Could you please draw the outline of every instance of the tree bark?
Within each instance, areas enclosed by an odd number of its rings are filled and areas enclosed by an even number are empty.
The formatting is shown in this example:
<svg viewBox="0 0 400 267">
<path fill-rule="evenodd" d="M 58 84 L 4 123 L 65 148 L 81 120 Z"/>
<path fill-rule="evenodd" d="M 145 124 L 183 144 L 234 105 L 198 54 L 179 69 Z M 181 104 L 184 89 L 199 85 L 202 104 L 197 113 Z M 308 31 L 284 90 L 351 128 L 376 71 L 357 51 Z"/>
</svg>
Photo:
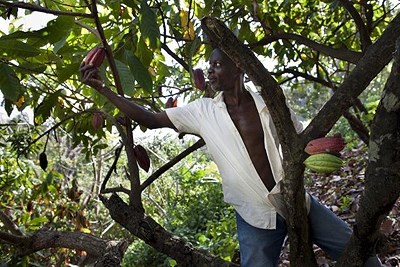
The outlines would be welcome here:
<svg viewBox="0 0 400 267">
<path fill-rule="evenodd" d="M 112 218 L 131 233 L 147 243 L 158 251 L 167 255 L 176 260 L 179 266 L 214 267 L 233 267 L 238 265 L 234 263 L 228 262 L 203 250 L 194 247 L 183 239 L 168 232 L 160 225 L 150 217 L 145 215 L 143 212 L 136 210 L 134 207 L 127 205 L 118 195 L 114 194 L 109 198 L 101 197 L 101 200 L 108 209 Z"/>
<path fill-rule="evenodd" d="M 380 103 L 377 109 L 375 117 L 372 124 L 369 148 L 369 160 L 366 172 L 366 179 L 365 190 L 360 201 L 360 207 L 356 215 L 356 222 L 353 235 L 345 252 L 338 262 L 337 266 L 361 266 L 369 256 L 376 253 L 375 249 L 380 237 L 379 228 L 384 218 L 388 215 L 399 196 L 400 192 L 400 37 L 397 44 L 392 70 L 384 89 Z"/>
<path fill-rule="evenodd" d="M 302 163 L 306 156 L 302 150 L 307 142 L 315 138 L 326 135 L 336 122 L 353 104 L 353 100 L 361 93 L 383 68 L 390 62 L 395 46 L 394 36 L 400 36 L 400 14 L 398 14 L 389 25 L 378 41 L 369 47 L 364 55 L 346 80 L 338 89 L 300 136 L 296 134 L 293 125 L 285 122 L 290 121 L 290 114 L 286 104 L 285 97 L 280 87 L 251 50 L 238 40 L 236 36 L 220 21 L 214 18 L 206 17 L 202 20 L 202 27 L 211 43 L 220 48 L 241 68 L 246 72 L 254 84 L 261 87 L 261 94 L 270 112 L 275 125 L 282 148 L 284 159 L 285 178 L 284 183 L 284 195 L 289 215 L 287 219 L 290 249 L 290 261 L 293 266 L 316 266 L 315 260 L 310 241 L 308 239 L 309 233 L 306 210 L 304 203 L 304 186 L 303 175 L 304 167 Z"/>
<path fill-rule="evenodd" d="M 55 231 L 43 228 L 31 236 L 24 236 L 16 235 L 0 232 L 0 240 L 4 240 L 9 244 L 15 246 L 17 252 L 17 256 L 25 256 L 44 249 L 60 247 L 79 250 L 87 252 L 87 256 L 81 261 L 85 263 L 95 263 L 97 267 L 106 266 L 104 263 L 114 263 L 114 265 L 107 265 L 110 266 L 120 266 L 125 252 L 128 246 L 128 242 L 125 240 L 118 241 L 106 240 L 87 234 L 80 232 L 69 232 Z"/>
</svg>

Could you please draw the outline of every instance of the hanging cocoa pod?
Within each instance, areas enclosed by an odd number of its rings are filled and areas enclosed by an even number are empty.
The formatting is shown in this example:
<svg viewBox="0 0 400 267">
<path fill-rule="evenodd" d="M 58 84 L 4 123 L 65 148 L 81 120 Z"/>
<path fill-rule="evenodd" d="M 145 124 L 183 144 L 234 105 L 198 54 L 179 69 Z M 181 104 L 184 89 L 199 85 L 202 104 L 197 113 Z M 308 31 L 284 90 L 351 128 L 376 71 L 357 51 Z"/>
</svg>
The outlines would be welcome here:
<svg viewBox="0 0 400 267">
<path fill-rule="evenodd" d="M 177 107 L 178 99 L 178 97 L 177 97 L 174 99 L 173 97 L 169 97 L 165 104 L 165 108 L 168 108 Z"/>
<path fill-rule="evenodd" d="M 89 64 L 95 54 L 97 50 L 97 47 L 89 51 L 83 60 L 84 65 L 85 65 Z"/>
<path fill-rule="evenodd" d="M 150 165 L 150 159 L 147 152 L 144 147 L 140 145 L 136 145 L 134 148 L 134 152 L 137 162 L 139 166 L 140 167 L 147 172 L 149 171 Z"/>
<path fill-rule="evenodd" d="M 202 69 L 198 68 L 193 70 L 193 81 L 196 88 L 203 91 L 204 90 L 206 89 L 206 84 L 204 74 Z"/>
<path fill-rule="evenodd" d="M 45 152 L 43 152 L 39 155 L 39 159 L 40 167 L 45 171 L 48 165 L 48 163 L 47 156 Z"/>
<path fill-rule="evenodd" d="M 173 97 L 169 97 L 166 102 L 165 104 L 165 108 L 171 108 L 173 105 L 173 101 L 174 101 Z"/>
<path fill-rule="evenodd" d="M 104 119 L 101 113 L 99 112 L 94 112 L 92 118 L 92 125 L 95 130 L 96 130 L 100 129 L 103 125 L 104 121 Z"/>
<path fill-rule="evenodd" d="M 343 161 L 341 158 L 331 154 L 327 153 L 317 153 L 319 154 L 314 154 L 309 156 L 304 162 L 305 166 L 309 168 L 311 170 L 318 173 L 330 173 L 336 171 L 337 171 L 342 167 Z"/>
<path fill-rule="evenodd" d="M 100 67 L 105 59 L 106 53 L 105 49 L 100 47 L 96 47 L 89 51 L 88 53 L 84 60 L 84 64 L 87 65 L 91 64 L 92 65 L 96 67 Z"/>
<path fill-rule="evenodd" d="M 28 211 L 26 212 L 32 212 L 33 210 L 33 205 L 34 207 L 32 200 L 30 200 L 27 204 L 26 210 Z"/>
<path fill-rule="evenodd" d="M 337 136 L 330 136 L 318 138 L 310 141 L 306 146 L 304 150 L 304 151 L 310 155 L 322 153 L 326 153 L 337 154 L 344 149 L 345 145 L 345 140 L 339 135 L 335 135 Z"/>
</svg>

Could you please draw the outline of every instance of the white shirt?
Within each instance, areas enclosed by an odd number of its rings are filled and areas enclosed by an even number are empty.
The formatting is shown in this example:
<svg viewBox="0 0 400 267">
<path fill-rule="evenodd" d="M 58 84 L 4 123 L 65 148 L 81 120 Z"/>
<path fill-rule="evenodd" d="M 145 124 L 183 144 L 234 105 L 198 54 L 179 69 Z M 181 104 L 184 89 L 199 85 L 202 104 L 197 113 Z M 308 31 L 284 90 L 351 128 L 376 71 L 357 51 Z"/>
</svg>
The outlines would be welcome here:
<svg viewBox="0 0 400 267">
<path fill-rule="evenodd" d="M 228 112 L 223 99 L 223 93 L 219 93 L 215 98 L 204 98 L 198 99 L 183 107 L 166 109 L 166 114 L 174 125 L 180 132 L 196 134 L 202 137 L 206 143 L 207 149 L 218 168 L 221 175 L 224 194 L 224 201 L 234 206 L 235 209 L 246 222 L 255 227 L 266 229 L 276 229 L 276 212 L 285 217 L 285 211 L 281 191 L 281 181 L 283 177 L 282 156 L 274 124 L 264 101 L 260 95 L 249 90 L 254 100 L 261 119 L 262 126 L 264 133 L 264 141 L 265 147 L 276 185 L 270 193 L 266 188 L 253 165 L 243 141 Z M 294 117 L 292 113 L 296 128 L 299 132 L 302 126 Z"/>
</svg>

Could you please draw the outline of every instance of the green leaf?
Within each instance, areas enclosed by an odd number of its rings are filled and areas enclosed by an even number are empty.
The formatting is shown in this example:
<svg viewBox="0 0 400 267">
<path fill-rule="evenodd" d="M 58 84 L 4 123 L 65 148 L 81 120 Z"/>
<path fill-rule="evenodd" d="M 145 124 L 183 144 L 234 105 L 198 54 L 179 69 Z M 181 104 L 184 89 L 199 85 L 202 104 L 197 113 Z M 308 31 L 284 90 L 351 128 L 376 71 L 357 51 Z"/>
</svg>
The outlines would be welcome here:
<svg viewBox="0 0 400 267">
<path fill-rule="evenodd" d="M 17 101 L 18 98 L 22 92 L 22 88 L 19 80 L 11 67 L 3 63 L 0 63 L 0 89 L 3 94 L 5 98 L 13 102 Z"/>
<path fill-rule="evenodd" d="M 146 91 L 146 92 L 150 93 L 152 92 L 153 82 L 149 72 L 148 71 L 139 59 L 130 51 L 125 51 L 125 54 L 126 60 L 133 75 L 135 79 Z"/>
<path fill-rule="evenodd" d="M 55 19 L 50 21 L 49 21 L 46 27 L 40 30 L 40 31 L 46 38 L 49 42 L 55 44 L 60 41 L 61 41 L 67 37 L 71 31 L 73 26 L 76 24 L 74 24 L 74 20 L 72 17 L 64 16 L 60 16 Z M 59 43 L 58 46 L 60 45 Z"/>
<path fill-rule="evenodd" d="M 21 41 L 15 40 L 4 39 L 0 38 L 0 47 L 1 55 L 9 58 L 18 57 L 31 57 L 36 56 L 40 54 L 40 50 L 35 48 L 28 44 Z"/>
<path fill-rule="evenodd" d="M 60 90 L 56 92 L 48 95 L 38 106 L 35 110 L 34 115 L 34 120 L 35 124 L 39 125 L 43 123 L 49 118 L 51 114 L 51 110 L 57 105 L 58 99 L 62 91 Z"/>
<path fill-rule="evenodd" d="M 8 116 L 10 116 L 12 112 L 14 107 L 12 103 L 12 102 L 7 99 L 5 99 L 4 102 L 4 108 L 7 113 Z"/>
<path fill-rule="evenodd" d="M 140 60 L 144 66 L 148 67 L 152 61 L 154 57 L 154 53 L 149 49 L 148 48 L 143 37 L 140 37 L 138 42 L 136 52 L 135 50 L 135 54 Z"/>
<path fill-rule="evenodd" d="M 48 222 L 48 219 L 45 217 L 38 217 L 36 218 L 35 218 L 30 221 L 30 225 L 37 225 L 43 223 Z"/>
<path fill-rule="evenodd" d="M 148 6 L 147 1 L 143 1 L 141 8 L 140 24 L 139 25 L 142 34 L 145 39 L 148 39 L 149 43 L 149 46 L 154 49 L 160 47 L 160 43 L 159 36 L 160 38 L 159 28 L 157 24 L 157 18 L 155 12 Z"/>
<path fill-rule="evenodd" d="M 134 85 L 134 80 L 131 72 L 128 66 L 118 60 L 115 60 L 118 71 L 120 77 L 123 90 L 125 94 L 131 96 L 133 93 Z"/>
<path fill-rule="evenodd" d="M 65 81 L 73 75 L 76 74 L 79 68 L 80 64 L 80 62 L 76 63 L 70 64 L 63 66 L 65 67 L 57 68 L 57 74 L 59 82 L 61 83 Z"/>
</svg>

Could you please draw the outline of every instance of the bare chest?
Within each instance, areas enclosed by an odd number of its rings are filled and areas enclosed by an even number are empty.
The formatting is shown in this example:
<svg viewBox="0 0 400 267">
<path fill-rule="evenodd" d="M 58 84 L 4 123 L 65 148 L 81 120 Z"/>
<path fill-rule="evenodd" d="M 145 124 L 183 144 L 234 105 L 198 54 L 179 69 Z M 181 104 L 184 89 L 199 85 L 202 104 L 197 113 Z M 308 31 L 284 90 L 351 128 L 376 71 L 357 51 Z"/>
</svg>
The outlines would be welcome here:
<svg viewBox="0 0 400 267">
<path fill-rule="evenodd" d="M 238 108 L 228 108 L 228 112 L 245 145 L 249 153 L 250 154 L 259 152 L 264 150 L 264 135 L 260 118 L 258 112 L 254 103 L 251 102 L 247 104 Z"/>
</svg>

